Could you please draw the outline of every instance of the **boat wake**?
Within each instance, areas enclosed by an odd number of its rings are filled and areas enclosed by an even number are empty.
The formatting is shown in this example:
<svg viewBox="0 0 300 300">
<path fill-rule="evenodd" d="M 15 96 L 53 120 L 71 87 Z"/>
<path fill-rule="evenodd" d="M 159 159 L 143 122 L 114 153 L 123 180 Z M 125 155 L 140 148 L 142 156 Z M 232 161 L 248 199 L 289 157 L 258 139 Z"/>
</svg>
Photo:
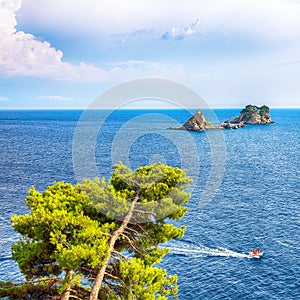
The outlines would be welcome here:
<svg viewBox="0 0 300 300">
<path fill-rule="evenodd" d="M 170 248 L 170 254 L 186 256 L 193 257 L 205 257 L 209 256 L 220 257 L 225 257 L 246 258 L 251 258 L 248 254 L 236 252 L 225 248 L 220 247 L 218 248 L 211 248 L 204 246 L 200 245 L 196 245 L 181 243 L 176 243 L 176 245 L 172 244 L 167 246 Z"/>
</svg>

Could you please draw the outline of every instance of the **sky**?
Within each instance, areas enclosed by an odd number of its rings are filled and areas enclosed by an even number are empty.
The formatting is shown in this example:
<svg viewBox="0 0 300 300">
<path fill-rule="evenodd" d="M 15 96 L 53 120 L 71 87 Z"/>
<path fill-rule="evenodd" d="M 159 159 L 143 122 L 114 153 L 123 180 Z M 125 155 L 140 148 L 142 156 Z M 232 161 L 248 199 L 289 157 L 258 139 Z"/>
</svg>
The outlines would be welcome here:
<svg viewBox="0 0 300 300">
<path fill-rule="evenodd" d="M 126 0 L 0 0 L 0 109 L 4 109 L 85 108 L 98 96 L 106 90 L 125 81 L 150 77 L 167 79 L 179 82 L 194 90 L 212 107 L 242 107 L 249 103 L 259 105 L 266 104 L 272 107 L 300 107 L 300 0 Z M 142 108 L 147 102 L 136 104 Z"/>
</svg>

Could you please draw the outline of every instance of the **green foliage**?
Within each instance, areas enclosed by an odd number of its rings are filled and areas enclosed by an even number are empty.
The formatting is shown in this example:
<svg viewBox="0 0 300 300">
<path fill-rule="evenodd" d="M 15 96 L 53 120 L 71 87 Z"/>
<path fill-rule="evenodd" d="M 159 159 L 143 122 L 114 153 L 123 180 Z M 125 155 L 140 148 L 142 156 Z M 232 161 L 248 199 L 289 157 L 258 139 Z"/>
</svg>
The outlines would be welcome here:
<svg viewBox="0 0 300 300">
<path fill-rule="evenodd" d="M 263 117 L 270 113 L 270 108 L 268 106 L 264 105 L 260 107 L 260 115 Z"/>
<path fill-rule="evenodd" d="M 246 108 L 246 110 L 252 113 L 257 113 L 259 109 L 256 105 L 247 105 Z"/>
<path fill-rule="evenodd" d="M 103 257 L 107 255 L 108 249 L 107 241 L 109 237 L 108 233 L 114 226 L 114 224 L 102 224 L 86 215 L 85 212 L 96 212 L 91 204 L 86 198 L 85 194 L 81 192 L 79 188 L 71 185 L 72 184 L 56 183 L 41 194 L 32 187 L 26 200 L 26 204 L 30 209 L 30 214 L 12 217 L 12 225 L 16 231 L 20 233 L 23 237 L 12 248 L 13 259 L 17 261 L 22 272 L 26 277 L 27 281 L 55 275 L 63 277 L 63 272 L 67 270 L 73 270 L 77 272 L 82 263 L 91 268 L 96 268 L 101 266 Z M 60 281 L 63 286 L 70 283 L 75 286 L 79 284 L 80 277 L 73 275 L 72 282 L 66 278 Z"/>
<path fill-rule="evenodd" d="M 2 299 L 6 297 L 10 299 L 17 300 L 23 300 L 46 299 L 54 299 L 58 294 L 55 288 L 49 289 L 46 287 L 52 282 L 51 278 L 46 280 L 35 283 L 28 283 L 20 285 L 16 285 L 11 282 L 0 282 L 0 298 Z"/>
<path fill-rule="evenodd" d="M 159 268 L 152 267 L 145 264 L 143 260 L 138 258 L 134 258 L 127 262 L 121 261 L 119 268 L 120 274 L 126 287 L 123 293 L 124 298 L 129 300 L 138 299 L 144 300 L 157 299 L 167 299 L 167 295 L 175 295 L 178 289 L 176 285 L 177 279 L 176 275 L 172 276 L 168 276 L 166 270 Z"/>
<path fill-rule="evenodd" d="M 255 105 L 248 105 L 239 113 L 243 114 L 245 119 L 250 118 L 252 114 L 258 114 L 263 117 L 265 115 L 270 113 L 270 108 L 268 106 L 264 105 L 260 107 L 259 107 Z"/>
<path fill-rule="evenodd" d="M 87 179 L 75 186 L 61 182 L 56 182 L 42 193 L 37 192 L 33 186 L 29 191 L 26 204 L 30 210 L 29 214 L 12 216 L 12 227 L 23 236 L 12 248 L 13 256 L 27 280 L 38 281 L 46 279 L 52 282 L 47 288 L 55 294 L 61 294 L 70 288 L 84 299 L 88 298 L 89 288 L 101 267 L 106 268 L 99 295 L 100 299 L 164 299 L 177 293 L 177 277 L 168 275 L 165 270 L 155 267 L 170 250 L 159 246 L 171 239 L 181 238 L 184 234 L 185 226 L 179 228 L 167 221 L 172 220 L 179 220 L 188 209 L 184 207 L 190 196 L 185 190 L 191 181 L 185 171 L 158 163 L 150 166 L 140 167 L 133 171 L 120 163 L 115 166 L 111 179 L 107 182 L 103 179 Z M 21 287 L 12 287 L 23 290 L 23 294 L 30 294 L 29 289 L 40 290 L 38 285 L 31 286 L 25 285 Z M 132 214 L 128 224 L 124 227 L 123 220 L 131 210 Z M 117 233 L 114 243 L 110 245 L 111 237 Z M 133 209 L 132 204 L 133 199 L 137 200 Z M 104 265 L 104 260 L 109 263 Z"/>
<path fill-rule="evenodd" d="M 157 269 L 153 265 L 159 262 L 168 253 L 168 249 L 160 248 L 160 244 L 167 242 L 168 240 L 182 237 L 184 233 L 185 227 L 177 228 L 175 225 L 166 223 L 167 220 L 178 220 L 184 215 L 187 210 L 184 206 L 187 202 L 190 195 L 184 191 L 191 181 L 184 170 L 164 165 L 160 163 L 149 166 L 140 167 L 133 171 L 119 162 L 115 167 L 110 183 L 107 185 L 98 179 L 93 181 L 89 179 L 84 181 L 80 187 L 84 191 L 86 191 L 89 200 L 103 213 L 115 218 L 119 218 L 120 226 L 124 217 L 128 213 L 132 199 L 137 197 L 138 201 L 135 205 L 130 222 L 122 233 L 118 238 L 113 246 L 117 251 L 122 252 L 124 249 L 134 256 L 129 261 L 122 259 L 117 262 L 115 266 L 120 268 L 121 264 L 126 264 L 129 269 L 130 263 L 142 262 L 139 273 L 153 272 Z M 176 295 L 175 280 L 172 276 L 172 284 L 167 274 L 161 272 L 162 279 L 154 285 L 150 279 L 147 284 L 142 281 L 138 284 L 131 286 L 130 293 L 138 295 L 138 299 L 165 299 L 162 295 L 162 290 L 168 290 L 166 286 L 171 285 L 168 293 Z M 104 279 L 104 286 L 108 285 L 111 290 L 113 285 L 114 294 L 119 296 L 123 299 L 130 299 L 131 295 L 126 292 L 126 297 L 124 298 L 125 290 L 119 287 L 124 285 L 125 280 L 123 272 L 118 273 L 115 269 L 108 267 L 108 275 Z M 110 199 L 113 197 L 108 194 L 115 196 L 113 205 L 109 205 L 103 201 L 103 193 Z M 140 290 L 148 291 L 143 297 Z M 94 195 L 100 195 L 99 199 Z M 115 258 L 114 252 L 111 256 Z M 123 211 L 123 216 L 119 213 Z M 151 292 L 152 288 L 156 291 Z M 91 190 L 92 187 L 97 190 Z M 110 275 L 114 275 L 113 279 Z"/>
</svg>

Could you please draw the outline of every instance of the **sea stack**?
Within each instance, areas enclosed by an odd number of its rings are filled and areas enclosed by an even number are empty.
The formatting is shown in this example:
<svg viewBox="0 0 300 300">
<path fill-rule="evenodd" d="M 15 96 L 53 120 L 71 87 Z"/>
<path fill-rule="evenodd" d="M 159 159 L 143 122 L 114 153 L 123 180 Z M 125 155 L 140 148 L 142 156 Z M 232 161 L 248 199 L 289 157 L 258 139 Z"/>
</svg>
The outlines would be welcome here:
<svg viewBox="0 0 300 300">
<path fill-rule="evenodd" d="M 194 115 L 184 124 L 180 127 L 175 128 L 171 128 L 171 129 L 180 130 L 196 131 L 213 130 L 220 129 L 224 129 L 223 127 L 219 126 L 212 126 L 210 122 L 206 120 L 204 114 L 202 113 L 200 109 L 198 109 Z"/>
<path fill-rule="evenodd" d="M 193 131 L 206 130 L 209 126 L 210 128 L 211 124 L 210 122 L 206 120 L 204 114 L 200 111 L 202 110 L 198 109 L 195 114 L 195 115 L 190 118 L 181 128 L 182 129 Z"/>
<path fill-rule="evenodd" d="M 240 113 L 240 115 L 236 117 L 228 119 L 225 123 L 230 124 L 241 124 L 258 125 L 271 124 L 275 123 L 271 118 L 270 113 L 270 109 L 268 106 L 264 105 L 260 107 L 259 107 L 255 105 L 247 105 Z"/>
</svg>

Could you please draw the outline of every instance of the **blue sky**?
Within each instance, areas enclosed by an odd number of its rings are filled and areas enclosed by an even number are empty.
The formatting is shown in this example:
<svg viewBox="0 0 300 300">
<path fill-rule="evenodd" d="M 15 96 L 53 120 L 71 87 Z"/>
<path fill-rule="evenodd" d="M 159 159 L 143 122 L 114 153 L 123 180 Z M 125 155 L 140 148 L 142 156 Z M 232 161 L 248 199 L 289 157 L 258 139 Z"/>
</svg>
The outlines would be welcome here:
<svg viewBox="0 0 300 300">
<path fill-rule="evenodd" d="M 173 0 L 88 0 L 82 1 L 72 0 L 0 0 L 0 109 L 11 108 L 84 108 L 106 89 L 128 80 L 147 77 L 156 77 L 179 81 L 196 91 L 211 107 L 241 107 L 249 103 L 260 105 L 265 104 L 275 107 L 299 107 L 300 99 L 300 0 L 189 0 L 185 1 Z"/>
</svg>

